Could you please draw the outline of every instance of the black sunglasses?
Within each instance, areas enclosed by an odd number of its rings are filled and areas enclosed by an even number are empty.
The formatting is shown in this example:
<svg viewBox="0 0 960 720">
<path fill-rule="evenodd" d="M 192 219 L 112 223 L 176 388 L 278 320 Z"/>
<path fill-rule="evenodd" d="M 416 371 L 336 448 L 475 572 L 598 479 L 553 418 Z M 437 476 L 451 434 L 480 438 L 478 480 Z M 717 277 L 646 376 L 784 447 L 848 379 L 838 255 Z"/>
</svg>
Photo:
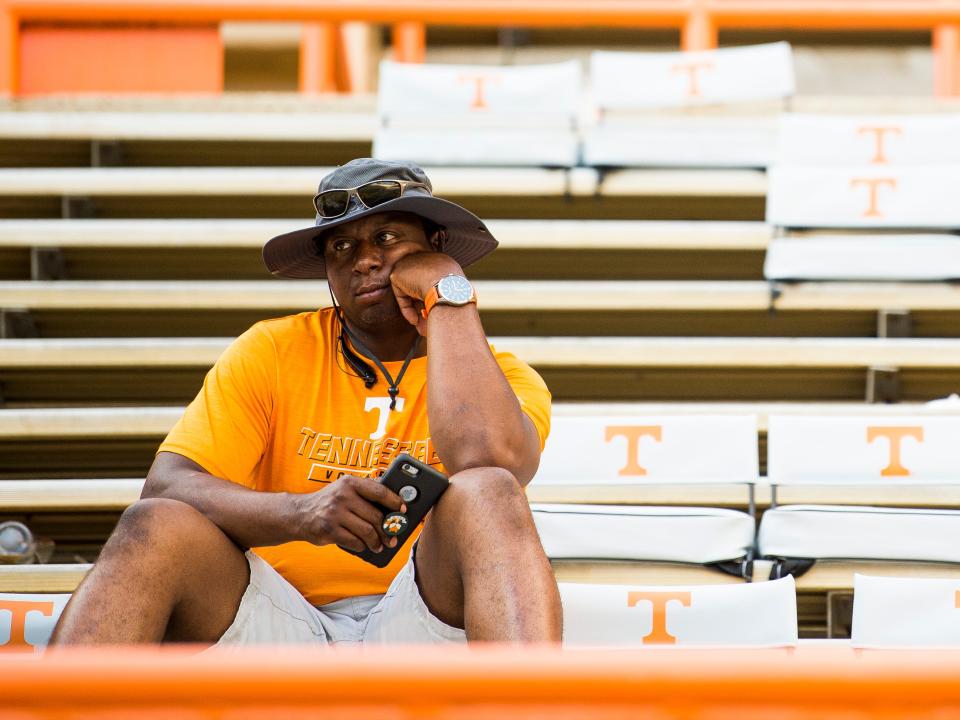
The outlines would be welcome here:
<svg viewBox="0 0 960 720">
<path fill-rule="evenodd" d="M 319 193 L 312 199 L 318 216 L 326 218 L 335 218 L 344 215 L 347 211 L 352 197 L 356 196 L 365 207 L 372 208 L 391 200 L 401 197 L 408 187 L 428 187 L 423 183 L 398 180 L 383 180 L 370 182 L 354 188 L 346 189 L 331 189 Z"/>
</svg>

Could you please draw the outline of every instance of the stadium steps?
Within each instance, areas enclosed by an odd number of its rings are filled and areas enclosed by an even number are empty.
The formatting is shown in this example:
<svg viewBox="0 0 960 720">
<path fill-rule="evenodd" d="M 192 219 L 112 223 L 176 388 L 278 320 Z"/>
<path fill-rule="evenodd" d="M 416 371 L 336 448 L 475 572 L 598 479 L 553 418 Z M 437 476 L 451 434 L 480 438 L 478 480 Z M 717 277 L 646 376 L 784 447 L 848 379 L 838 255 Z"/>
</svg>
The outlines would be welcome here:
<svg viewBox="0 0 960 720">
<path fill-rule="evenodd" d="M 915 401 L 932 400 L 954 391 L 960 372 L 960 339 L 824 339 L 537 337 L 491 337 L 492 344 L 499 350 L 512 352 L 540 372 L 557 400 L 602 400 L 613 396 L 626 400 L 853 400 L 878 397 L 879 389 L 870 387 L 871 368 L 895 369 L 898 398 Z M 58 404 L 129 404 L 187 402 L 197 393 L 205 373 L 230 342 L 229 338 L 8 339 L 0 345 L 0 378 L 7 407 Z"/>
<path fill-rule="evenodd" d="M 0 216 L 0 233 L 0 279 L 18 282 L 0 284 L 0 308 L 36 331 L 40 339 L 0 340 L 0 392 L 7 404 L 0 419 L 0 519 L 17 518 L 56 543 L 55 566 L 0 568 L 0 590 L 68 591 L 74 587 L 140 485 L 159 442 L 180 414 L 224 341 L 258 319 L 326 303 L 323 283 L 185 283 L 180 280 L 267 278 L 257 258 L 264 238 L 310 222 L 309 196 L 328 166 L 368 153 L 374 122 L 370 97 L 358 105 L 303 97 L 0 100 L 21 112 L 0 114 L 0 166 L 19 168 L 0 172 Z M 505 248 L 476 268 L 485 327 L 504 344 L 527 342 L 556 393 L 555 415 L 684 412 L 757 413 L 760 417 L 759 449 L 764 464 L 768 413 L 906 414 L 941 411 L 909 402 L 891 406 L 813 402 L 828 397 L 863 399 L 866 363 L 900 368 L 901 396 L 927 399 L 957 388 L 953 341 L 874 341 L 882 311 L 909 309 L 914 337 L 960 337 L 956 291 L 947 285 L 781 285 L 771 311 L 771 288 L 759 280 L 762 256 L 772 231 L 762 224 L 765 184 L 762 171 L 562 171 L 553 169 L 438 168 L 430 171 L 438 190 L 487 218 Z M 743 488 L 533 487 L 531 500 L 745 507 Z M 916 565 L 821 563 L 799 580 L 801 635 L 825 636 L 831 593 L 849 593 L 855 566 L 873 574 L 914 572 Z M 737 581 L 714 570 L 638 563 L 556 563 L 559 579 L 661 584 Z M 792 489 L 779 491 L 779 502 L 877 502 L 899 506 L 960 507 L 960 496 L 944 488 Z M 804 402 L 630 403 L 629 398 L 706 400 L 728 391 L 731 398 L 751 384 L 778 399 L 795 392 Z M 124 342 L 202 351 L 195 356 L 145 370 Z M 32 263 L 61 262 L 68 282 L 33 282 Z M 105 407 L 96 382 L 124 389 L 126 407 Z M 57 406 L 9 409 L 36 389 L 54 396 L 28 404 Z M 706 281 L 710 282 L 547 283 L 543 280 Z M 112 345 L 128 355 L 111 366 L 98 352 Z M 927 566 L 924 575 L 957 577 L 956 567 Z M 769 504 L 769 488 L 761 484 L 756 495 L 761 510 Z M 914 111 L 923 98 L 882 109 Z M 792 110 L 820 109 L 797 97 Z M 782 336 L 771 342 L 734 336 Z M 91 407 L 63 407 L 66 402 L 96 403 Z M 757 580 L 769 568 L 757 562 Z M 259 107 L 260 118 L 242 110 Z M 26 116 L 41 109 L 48 118 Z"/>
<path fill-rule="evenodd" d="M 313 214 L 308 199 L 316 190 L 318 181 L 331 167 L 178 167 L 166 168 L 33 168 L 0 169 L 0 215 L 9 218 L 43 218 L 84 217 L 107 218 L 202 218 L 309 217 Z M 763 220 L 766 174 L 757 170 L 621 170 L 603 174 L 592 168 L 552 169 L 541 168 L 440 167 L 426 169 L 437 194 L 462 204 L 483 218 L 658 219 Z"/>
<path fill-rule="evenodd" d="M 909 310 L 913 337 L 960 337 L 960 292 L 949 284 L 871 283 L 802 283 L 773 285 L 760 281 L 739 281 L 481 280 L 477 284 L 484 325 L 489 335 L 607 336 L 688 336 L 877 337 L 881 312 Z M 328 305 L 329 295 L 323 281 L 0 281 L 0 310 L 29 310 L 31 327 L 42 337 L 190 336 L 237 335 L 257 320 Z"/>
<path fill-rule="evenodd" d="M 0 280 L 60 279 L 83 280 L 248 280 L 269 278 L 261 258 L 262 244 L 272 236 L 309 225 L 309 220 L 271 219 L 229 220 L 29 220 L 0 220 Z M 500 243 L 498 251 L 470 267 L 470 278 L 483 279 L 757 280 L 762 278 L 762 264 L 773 229 L 760 222 L 690 222 L 550 220 L 489 220 L 486 224 Z"/>
<path fill-rule="evenodd" d="M 144 477 L 160 442 L 184 411 L 181 404 L 166 406 L 91 407 L 61 407 L 0 409 L 0 479 L 37 478 L 121 478 Z M 765 473 L 767 417 L 772 414 L 896 416 L 900 415 L 956 413 L 955 404 L 925 405 L 905 402 L 892 405 L 855 403 L 798 402 L 680 403 L 621 402 L 596 403 L 554 403 L 553 416 L 654 416 L 666 414 L 721 414 L 754 415 L 758 416 L 758 447 L 761 473 Z M 611 502 L 620 494 L 637 502 L 645 490 L 606 489 L 593 491 L 600 502 Z M 580 490 L 552 487 L 536 497 L 542 501 L 572 499 Z M 746 502 L 744 493 L 738 489 L 735 495 L 709 490 L 715 497 L 740 507 Z M 783 502 L 793 502 L 802 497 L 793 488 L 784 490 Z M 881 497 L 897 502 L 897 490 L 877 490 Z M 909 504 L 910 494 L 901 497 L 901 502 Z M 654 502 L 659 502 L 668 496 L 657 494 Z M 944 498 L 952 497 L 945 491 Z"/>
<path fill-rule="evenodd" d="M 78 479 L 26 479 L 0 480 L 0 512 L 32 513 L 85 512 L 121 512 L 139 497 L 144 483 L 143 478 L 82 478 Z M 746 510 L 748 506 L 746 487 L 717 485 L 591 485 L 587 484 L 554 486 L 535 483 L 525 490 L 532 503 L 571 503 L 586 504 L 706 506 Z M 888 486 L 797 486 L 778 489 L 778 504 L 840 504 L 942 509 L 960 509 L 960 488 L 948 485 L 908 487 Z M 759 512 L 771 506 L 771 489 L 762 476 L 755 488 L 755 506 Z"/>
</svg>

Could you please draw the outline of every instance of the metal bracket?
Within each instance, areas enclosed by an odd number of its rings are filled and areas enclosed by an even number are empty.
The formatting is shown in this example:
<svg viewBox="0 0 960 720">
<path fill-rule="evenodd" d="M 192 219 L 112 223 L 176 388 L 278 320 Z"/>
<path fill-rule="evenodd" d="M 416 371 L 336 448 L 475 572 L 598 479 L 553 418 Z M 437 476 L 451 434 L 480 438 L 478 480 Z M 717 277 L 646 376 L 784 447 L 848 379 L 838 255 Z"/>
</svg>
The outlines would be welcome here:
<svg viewBox="0 0 960 720">
<path fill-rule="evenodd" d="M 117 141 L 110 141 L 92 140 L 90 146 L 90 161 L 91 167 L 114 167 L 123 165 L 123 149 L 121 143 Z"/>
<path fill-rule="evenodd" d="M 40 336 L 35 320 L 28 309 L 0 309 L 0 338 L 4 339 L 25 338 L 35 338 Z"/>
<path fill-rule="evenodd" d="M 826 598 L 827 637 L 831 639 L 846 639 L 851 638 L 853 601 L 854 601 L 853 593 L 848 591 L 828 591 Z"/>
<path fill-rule="evenodd" d="M 910 311 L 906 309 L 880 309 L 877 315 L 877 338 L 908 338 L 912 337 L 912 317 Z"/>
<path fill-rule="evenodd" d="M 31 279 L 37 281 L 61 280 L 66 278 L 66 264 L 61 248 L 35 247 L 30 251 L 31 271 Z"/>
<path fill-rule="evenodd" d="M 87 197 L 79 197 L 65 196 L 61 198 L 61 217 L 64 219 L 89 219 L 94 217 L 95 213 L 95 207 L 91 198 Z"/>
<path fill-rule="evenodd" d="M 866 395 L 865 399 L 867 403 L 897 403 L 900 399 L 899 370 L 894 367 L 868 367 L 866 381 Z"/>
<path fill-rule="evenodd" d="M 768 307 L 768 312 L 771 316 L 775 316 L 777 311 L 776 304 L 777 300 L 781 297 L 783 291 L 779 284 L 772 281 L 768 283 L 769 292 Z"/>
</svg>

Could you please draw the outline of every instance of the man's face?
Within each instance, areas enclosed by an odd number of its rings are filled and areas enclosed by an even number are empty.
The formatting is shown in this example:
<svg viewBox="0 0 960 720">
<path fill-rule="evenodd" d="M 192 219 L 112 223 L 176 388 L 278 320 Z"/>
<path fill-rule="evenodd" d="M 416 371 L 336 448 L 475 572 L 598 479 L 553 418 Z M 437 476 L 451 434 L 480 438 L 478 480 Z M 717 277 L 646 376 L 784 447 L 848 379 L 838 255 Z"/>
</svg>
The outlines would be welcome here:
<svg viewBox="0 0 960 720">
<path fill-rule="evenodd" d="M 425 234 L 420 218 L 412 214 L 395 212 L 373 214 L 330 230 L 324 236 L 324 252 L 328 281 L 346 316 L 358 326 L 370 328 L 386 321 L 402 319 L 390 282 L 390 275 L 396 262 L 404 256 L 433 249 Z"/>
</svg>

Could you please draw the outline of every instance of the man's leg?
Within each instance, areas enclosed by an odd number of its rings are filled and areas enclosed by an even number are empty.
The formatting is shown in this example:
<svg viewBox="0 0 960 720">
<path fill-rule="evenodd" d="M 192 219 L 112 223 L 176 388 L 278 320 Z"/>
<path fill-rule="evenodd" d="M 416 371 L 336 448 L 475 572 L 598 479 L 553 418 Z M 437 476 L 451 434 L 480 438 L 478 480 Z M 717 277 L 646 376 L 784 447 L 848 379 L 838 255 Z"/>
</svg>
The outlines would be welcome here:
<svg viewBox="0 0 960 720">
<path fill-rule="evenodd" d="M 450 486 L 433 510 L 418 543 L 416 557 L 416 576 L 421 595 L 432 613 L 447 624 L 465 629 L 469 640 L 532 641 L 559 641 L 562 633 L 562 614 L 559 595 L 553 572 L 540 543 L 525 494 L 516 480 L 508 471 L 498 468 L 475 468 L 453 475 Z"/>
<path fill-rule="evenodd" d="M 52 645 L 107 643 L 156 642 L 163 640 L 215 643 L 232 623 L 249 580 L 249 566 L 243 552 L 215 525 L 191 506 L 174 500 L 148 499 L 139 501 L 125 511 L 92 570 L 71 598 L 52 637 Z"/>
</svg>

